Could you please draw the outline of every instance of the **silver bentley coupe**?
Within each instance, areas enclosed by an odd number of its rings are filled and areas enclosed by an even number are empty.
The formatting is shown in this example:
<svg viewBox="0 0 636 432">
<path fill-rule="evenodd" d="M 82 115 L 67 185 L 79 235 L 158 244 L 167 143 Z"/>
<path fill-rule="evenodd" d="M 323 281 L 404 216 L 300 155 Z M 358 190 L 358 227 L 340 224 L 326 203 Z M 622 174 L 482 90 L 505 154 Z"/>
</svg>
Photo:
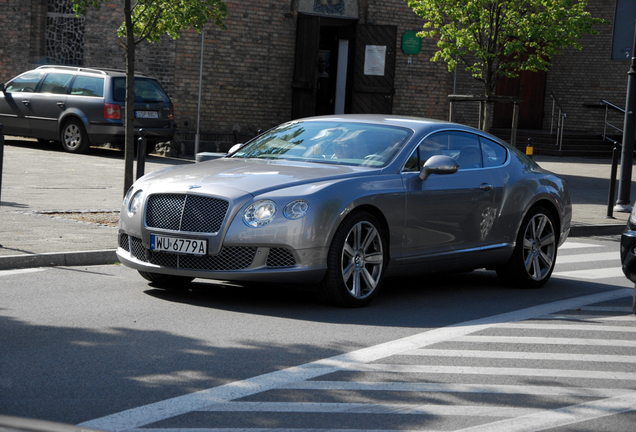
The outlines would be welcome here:
<svg viewBox="0 0 636 432">
<path fill-rule="evenodd" d="M 482 269 L 493 270 L 505 284 L 535 289 L 548 282 L 555 265 L 557 249 L 569 235 L 572 209 L 569 188 L 564 180 L 540 168 L 535 162 L 507 143 L 476 129 L 444 121 L 386 115 L 338 115 L 299 119 L 277 126 L 215 160 L 155 171 L 138 179 L 126 195 L 121 209 L 117 255 L 123 264 L 139 271 L 141 276 L 164 289 L 184 289 L 195 277 L 222 281 L 296 284 L 314 288 L 322 300 L 341 306 L 360 307 L 371 301 L 378 293 L 385 277 L 426 272 L 455 272 Z"/>
</svg>

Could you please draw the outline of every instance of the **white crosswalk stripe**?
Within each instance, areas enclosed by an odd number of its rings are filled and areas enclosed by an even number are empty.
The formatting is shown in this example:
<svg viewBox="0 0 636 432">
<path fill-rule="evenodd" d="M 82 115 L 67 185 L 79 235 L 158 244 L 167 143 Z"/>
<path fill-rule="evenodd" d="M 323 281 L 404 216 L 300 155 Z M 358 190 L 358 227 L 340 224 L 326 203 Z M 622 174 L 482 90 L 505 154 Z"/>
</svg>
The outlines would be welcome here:
<svg viewBox="0 0 636 432">
<path fill-rule="evenodd" d="M 465 323 L 431 330 L 398 340 L 148 405 L 84 423 L 80 426 L 112 431 L 149 432 L 237 432 L 312 431 L 353 432 L 330 418 L 371 414 L 378 419 L 377 427 L 365 430 L 381 432 L 428 430 L 516 432 L 546 430 L 602 418 L 636 409 L 636 318 L 630 309 L 632 289 L 618 288 Z M 563 248 L 564 253 L 558 260 L 554 277 L 596 280 L 622 276 L 619 253 L 611 250 L 595 252 L 603 245 L 568 241 Z M 265 416 L 260 425 L 251 424 L 239 427 L 197 428 L 159 427 L 161 421 L 193 413 L 236 417 L 249 413 Z M 321 428 L 284 427 L 272 420 L 272 427 L 263 427 L 271 416 L 310 415 L 325 419 Z M 410 419 L 387 429 L 380 420 L 391 415 L 391 422 Z M 568 268 L 585 262 L 585 270 Z M 616 266 L 602 268 L 615 259 Z M 422 419 L 419 427 L 415 427 L 414 419 Z M 594 263 L 604 264 L 599 268 L 591 268 Z M 465 419 L 447 425 L 453 419 Z M 538 397 L 546 402 L 537 404 Z"/>
</svg>

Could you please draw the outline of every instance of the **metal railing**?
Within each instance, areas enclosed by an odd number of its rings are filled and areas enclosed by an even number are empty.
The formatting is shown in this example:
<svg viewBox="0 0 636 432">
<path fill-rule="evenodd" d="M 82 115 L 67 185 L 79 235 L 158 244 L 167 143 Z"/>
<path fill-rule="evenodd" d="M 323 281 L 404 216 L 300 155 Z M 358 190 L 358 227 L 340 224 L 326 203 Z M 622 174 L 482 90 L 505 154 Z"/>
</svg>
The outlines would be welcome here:
<svg viewBox="0 0 636 432">
<path fill-rule="evenodd" d="M 607 101 L 602 100 L 600 104 L 605 106 L 605 116 L 604 123 L 603 140 L 609 140 L 615 142 L 614 140 L 607 138 L 607 128 L 609 127 L 621 133 L 622 135 L 623 131 L 620 127 L 615 126 L 608 121 L 608 116 L 610 108 L 619 112 L 625 115 L 625 110 Z"/>
<path fill-rule="evenodd" d="M 554 133 L 553 132 L 555 119 L 556 116 L 557 124 L 556 128 L 557 138 L 556 143 L 559 147 L 559 151 L 563 150 L 562 149 L 563 132 L 564 128 L 564 122 L 567 115 L 564 111 L 561 105 L 556 97 L 553 92 L 551 92 L 552 104 L 551 125 L 550 130 L 550 134 Z M 558 106 L 558 115 L 555 116 L 555 110 Z"/>
</svg>

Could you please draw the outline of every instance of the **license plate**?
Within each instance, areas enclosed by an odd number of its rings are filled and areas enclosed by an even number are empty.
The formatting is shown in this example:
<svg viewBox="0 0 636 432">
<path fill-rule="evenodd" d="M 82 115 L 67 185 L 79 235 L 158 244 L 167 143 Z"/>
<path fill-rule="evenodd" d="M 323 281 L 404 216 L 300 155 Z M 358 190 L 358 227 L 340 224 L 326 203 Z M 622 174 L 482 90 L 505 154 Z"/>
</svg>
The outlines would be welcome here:
<svg viewBox="0 0 636 432">
<path fill-rule="evenodd" d="M 150 249 L 155 251 L 177 253 L 195 255 L 207 255 L 207 240 L 178 238 L 159 235 L 151 235 Z"/>
<path fill-rule="evenodd" d="M 154 119 L 159 118 L 158 112 L 156 111 L 135 111 L 135 114 L 136 118 L 149 118 Z"/>
</svg>

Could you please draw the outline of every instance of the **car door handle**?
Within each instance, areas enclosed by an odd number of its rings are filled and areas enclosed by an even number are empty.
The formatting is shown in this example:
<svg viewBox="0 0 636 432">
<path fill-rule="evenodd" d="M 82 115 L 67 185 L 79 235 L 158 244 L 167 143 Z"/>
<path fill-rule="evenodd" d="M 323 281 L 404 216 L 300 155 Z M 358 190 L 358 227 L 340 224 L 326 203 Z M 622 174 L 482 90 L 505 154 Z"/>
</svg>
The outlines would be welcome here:
<svg viewBox="0 0 636 432">
<path fill-rule="evenodd" d="M 57 106 L 61 107 L 59 108 L 63 108 L 65 107 L 65 103 L 63 102 L 57 102 Z"/>
<path fill-rule="evenodd" d="M 489 191 L 493 189 L 493 186 L 489 184 L 483 183 L 485 184 L 480 185 L 479 189 L 480 188 L 483 191 Z"/>
<path fill-rule="evenodd" d="M 22 102 L 23 104 L 28 106 L 30 103 L 30 101 L 28 100 L 22 100 Z"/>
</svg>

